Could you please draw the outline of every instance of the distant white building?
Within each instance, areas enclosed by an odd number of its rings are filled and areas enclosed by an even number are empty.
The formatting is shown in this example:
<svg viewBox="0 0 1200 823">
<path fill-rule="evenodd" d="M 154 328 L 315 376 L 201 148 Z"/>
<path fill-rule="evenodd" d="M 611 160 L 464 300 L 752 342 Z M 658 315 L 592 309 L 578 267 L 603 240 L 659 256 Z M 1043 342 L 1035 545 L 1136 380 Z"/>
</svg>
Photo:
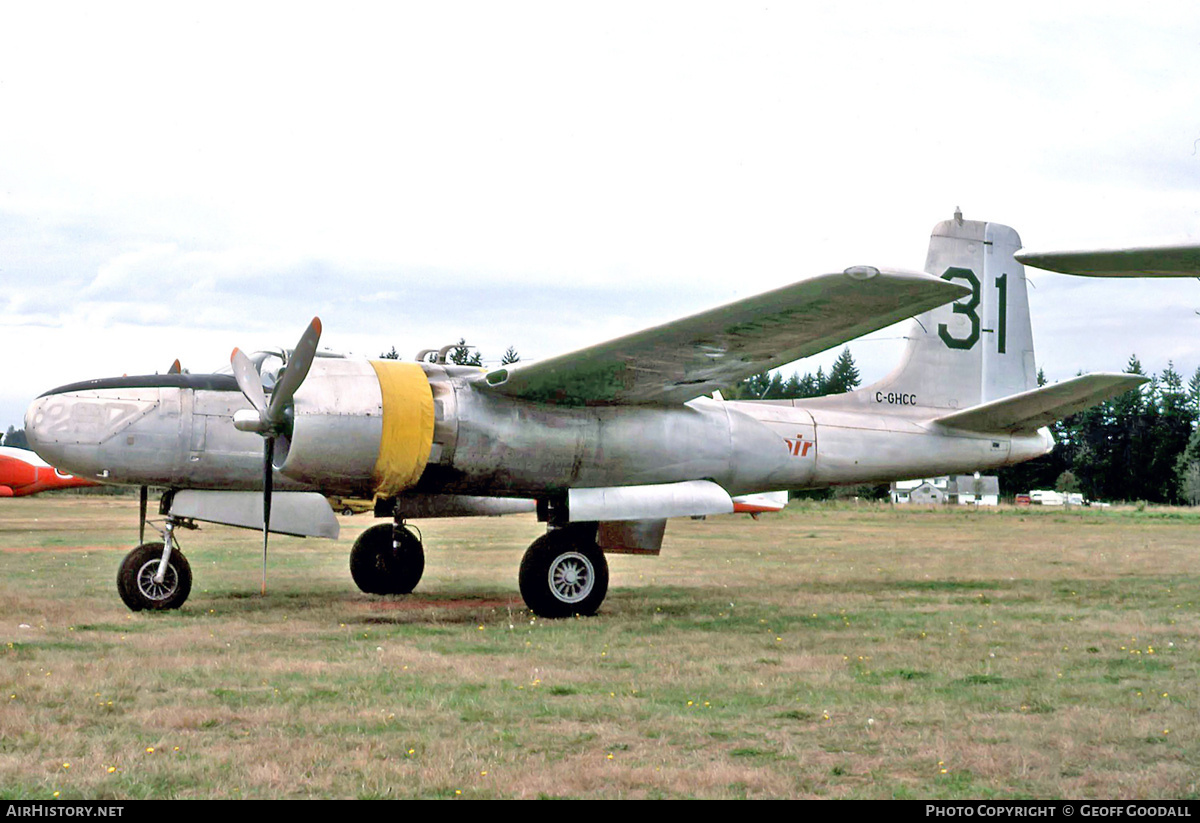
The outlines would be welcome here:
<svg viewBox="0 0 1200 823">
<path fill-rule="evenodd" d="M 946 503 L 946 488 L 949 477 L 934 478 L 898 481 L 891 484 L 890 494 L 893 503 L 936 504 Z"/>
<path fill-rule="evenodd" d="M 893 503 L 982 505 L 994 506 L 999 504 L 999 487 L 998 476 L 953 475 L 933 478 L 928 478 L 894 482 L 891 486 L 891 498 Z"/>
</svg>

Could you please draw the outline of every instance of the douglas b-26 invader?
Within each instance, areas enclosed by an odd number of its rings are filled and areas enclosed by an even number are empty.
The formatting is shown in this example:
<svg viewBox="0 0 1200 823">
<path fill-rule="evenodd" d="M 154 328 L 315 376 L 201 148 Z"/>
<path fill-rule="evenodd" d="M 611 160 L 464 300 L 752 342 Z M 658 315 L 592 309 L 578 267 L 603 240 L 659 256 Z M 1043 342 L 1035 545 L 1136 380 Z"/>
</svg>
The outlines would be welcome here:
<svg viewBox="0 0 1200 823">
<path fill-rule="evenodd" d="M 596 613 L 608 590 L 607 552 L 659 553 L 667 518 L 731 512 L 748 495 L 991 469 L 1046 454 L 1054 444 L 1046 424 L 1142 384 L 1138 375 L 1092 374 L 1038 388 L 1019 235 L 1005 225 L 963 220 L 959 213 L 933 230 L 924 273 L 856 265 L 562 356 L 488 370 L 436 362 L 355 359 L 317 351 L 321 325 L 315 318 L 294 349 L 232 354 L 230 369 L 211 374 L 178 373 L 93 380 L 53 389 L 32 402 L 25 418 L 26 438 L 42 458 L 81 477 L 142 487 L 142 533 L 146 522 L 146 486 L 163 487 L 161 540 L 140 545 L 123 560 L 118 577 L 119 594 L 131 609 L 177 609 L 189 595 L 192 574 L 177 542 L 177 529 L 202 521 L 262 529 L 264 560 L 269 532 L 336 538 L 339 526 L 323 494 L 375 498 L 377 515 L 392 520 L 364 530 L 350 552 L 351 575 L 363 592 L 408 594 L 425 568 L 423 546 L 406 519 L 535 510 L 548 530 L 528 548 L 520 565 L 519 589 L 532 612 L 549 617 Z M 719 390 L 747 377 L 820 352 L 915 315 L 900 365 L 880 382 L 845 394 L 793 401 L 722 401 Z"/>
</svg>

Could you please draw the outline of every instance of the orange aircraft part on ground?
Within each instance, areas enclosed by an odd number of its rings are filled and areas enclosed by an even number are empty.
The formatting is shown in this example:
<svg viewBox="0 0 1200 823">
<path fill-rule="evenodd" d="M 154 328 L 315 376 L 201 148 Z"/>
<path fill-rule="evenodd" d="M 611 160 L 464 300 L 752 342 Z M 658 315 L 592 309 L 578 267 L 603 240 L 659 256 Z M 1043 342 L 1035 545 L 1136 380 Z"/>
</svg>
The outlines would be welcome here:
<svg viewBox="0 0 1200 823">
<path fill-rule="evenodd" d="M 60 472 L 42 460 L 32 451 L 9 447 L 0 447 L 0 497 L 20 497 L 52 489 L 98 485 L 97 483 Z"/>
</svg>

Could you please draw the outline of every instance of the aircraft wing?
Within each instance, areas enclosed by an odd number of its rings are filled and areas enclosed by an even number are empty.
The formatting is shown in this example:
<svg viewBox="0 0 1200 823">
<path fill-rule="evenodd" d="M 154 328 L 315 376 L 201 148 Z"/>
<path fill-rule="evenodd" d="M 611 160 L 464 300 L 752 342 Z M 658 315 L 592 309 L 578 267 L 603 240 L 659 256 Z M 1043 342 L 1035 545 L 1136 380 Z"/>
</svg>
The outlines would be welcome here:
<svg viewBox="0 0 1200 823">
<path fill-rule="evenodd" d="M 1051 385 L 1041 387 L 946 415 L 933 421 L 950 427 L 981 432 L 1033 432 L 1045 425 L 1083 410 L 1095 404 L 1122 394 L 1147 382 L 1149 378 L 1131 374 L 1093 373 Z"/>
<path fill-rule="evenodd" d="M 744 378 L 820 352 L 968 294 L 967 288 L 929 274 L 861 266 L 838 273 L 821 275 L 666 324 L 557 357 L 498 369 L 481 376 L 475 386 L 518 399 L 566 405 L 680 404 L 731 385 Z"/>
<path fill-rule="evenodd" d="M 1149 276 L 1200 277 L 1200 245 L 1180 245 L 1174 246 L 1135 248 L 1112 250 L 1052 252 L 1047 253 L 1031 252 L 1018 253 L 1015 258 L 1025 265 L 1070 274 L 1103 277 L 1142 277 Z"/>
</svg>

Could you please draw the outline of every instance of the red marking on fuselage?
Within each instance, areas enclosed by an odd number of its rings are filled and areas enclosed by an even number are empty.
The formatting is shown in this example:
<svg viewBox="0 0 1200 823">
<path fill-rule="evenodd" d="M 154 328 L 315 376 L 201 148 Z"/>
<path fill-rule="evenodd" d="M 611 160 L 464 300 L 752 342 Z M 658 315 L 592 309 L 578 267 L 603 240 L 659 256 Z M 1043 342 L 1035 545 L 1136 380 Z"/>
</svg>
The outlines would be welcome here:
<svg viewBox="0 0 1200 823">
<path fill-rule="evenodd" d="M 815 447 L 815 441 L 805 440 L 803 436 L 798 434 L 795 439 L 783 438 L 791 455 L 797 457 L 806 457 L 811 449 Z"/>
</svg>

